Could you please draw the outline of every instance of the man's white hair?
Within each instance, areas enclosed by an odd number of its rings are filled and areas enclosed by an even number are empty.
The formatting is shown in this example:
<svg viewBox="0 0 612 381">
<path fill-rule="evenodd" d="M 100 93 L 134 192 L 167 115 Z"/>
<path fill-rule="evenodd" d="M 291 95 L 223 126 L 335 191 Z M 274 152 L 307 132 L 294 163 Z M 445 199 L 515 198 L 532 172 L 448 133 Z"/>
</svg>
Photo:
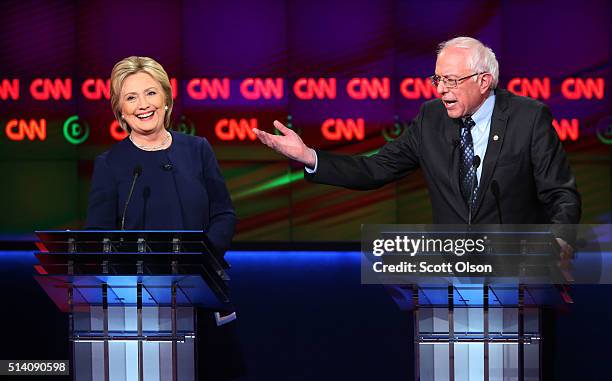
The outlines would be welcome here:
<svg viewBox="0 0 612 381">
<path fill-rule="evenodd" d="M 476 39 L 462 36 L 443 42 L 438 45 L 437 55 L 439 56 L 444 49 L 451 46 L 459 48 L 470 49 L 471 53 L 470 59 L 468 64 L 471 70 L 473 70 L 478 73 L 485 72 L 490 73 L 492 77 L 491 89 L 495 89 L 498 85 L 499 73 L 499 65 L 494 53 L 491 48 L 488 47 Z"/>
</svg>

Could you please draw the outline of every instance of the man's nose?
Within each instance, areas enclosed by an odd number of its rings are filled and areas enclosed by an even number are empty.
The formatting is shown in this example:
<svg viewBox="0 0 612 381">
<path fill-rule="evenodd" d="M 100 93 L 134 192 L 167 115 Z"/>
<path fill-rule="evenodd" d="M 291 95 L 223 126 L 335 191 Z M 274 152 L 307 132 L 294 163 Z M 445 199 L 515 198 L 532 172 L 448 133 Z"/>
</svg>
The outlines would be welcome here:
<svg viewBox="0 0 612 381">
<path fill-rule="evenodd" d="M 437 86 L 436 88 L 437 92 L 441 95 L 446 94 L 444 93 L 448 92 L 448 88 L 443 84 L 443 81 L 440 81 Z"/>
</svg>

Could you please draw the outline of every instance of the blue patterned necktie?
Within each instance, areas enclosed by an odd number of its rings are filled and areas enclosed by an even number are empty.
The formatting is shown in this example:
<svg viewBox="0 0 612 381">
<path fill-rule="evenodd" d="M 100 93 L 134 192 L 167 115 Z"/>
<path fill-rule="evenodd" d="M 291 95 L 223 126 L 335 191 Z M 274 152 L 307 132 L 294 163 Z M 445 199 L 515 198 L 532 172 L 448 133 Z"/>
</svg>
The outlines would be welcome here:
<svg viewBox="0 0 612 381">
<path fill-rule="evenodd" d="M 474 157 L 475 156 L 471 129 L 476 125 L 472 118 L 468 116 L 464 120 L 464 126 L 461 130 L 461 138 L 460 142 L 461 146 L 461 156 L 460 171 L 461 191 L 464 199 L 469 206 L 470 202 L 473 205 L 475 201 L 478 187 L 478 182 L 476 174 L 476 169 L 473 165 Z M 470 200 L 469 194 L 472 190 L 472 196 Z"/>
</svg>

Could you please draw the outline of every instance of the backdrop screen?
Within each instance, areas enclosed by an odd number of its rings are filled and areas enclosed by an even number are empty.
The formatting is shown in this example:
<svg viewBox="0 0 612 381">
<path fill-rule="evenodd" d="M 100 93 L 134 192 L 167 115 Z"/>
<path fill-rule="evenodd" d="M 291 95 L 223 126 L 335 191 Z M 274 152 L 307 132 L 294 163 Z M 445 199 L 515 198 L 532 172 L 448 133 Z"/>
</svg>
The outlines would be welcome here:
<svg viewBox="0 0 612 381">
<path fill-rule="evenodd" d="M 287 161 L 259 143 L 250 129 L 256 127 L 272 132 L 274 118 L 285 122 L 314 147 L 346 154 L 371 154 L 401 133 L 424 102 L 437 96 L 427 77 L 434 73 L 436 44 L 459 35 L 475 36 L 493 49 L 500 63 L 500 87 L 547 103 L 553 112 L 555 128 L 568 153 L 583 199 L 583 223 L 610 223 L 612 126 L 609 111 L 611 7 L 607 0 L 564 3 L 557 1 L 524 2 L 478 1 L 253 1 L 109 2 L 4 1 L 0 19 L 0 168 L 4 181 L 0 189 L 1 233 L 20 234 L 43 228 L 79 228 L 84 224 L 93 159 L 125 136 L 113 117 L 109 100 L 109 74 L 116 61 L 131 55 L 151 56 L 163 65 L 172 79 L 175 100 L 172 129 L 206 137 L 213 146 L 229 188 L 240 220 L 237 241 L 318 241 L 359 240 L 361 223 L 429 223 L 432 219 L 427 189 L 420 172 L 375 191 L 361 192 L 305 183 L 300 165 Z"/>
</svg>

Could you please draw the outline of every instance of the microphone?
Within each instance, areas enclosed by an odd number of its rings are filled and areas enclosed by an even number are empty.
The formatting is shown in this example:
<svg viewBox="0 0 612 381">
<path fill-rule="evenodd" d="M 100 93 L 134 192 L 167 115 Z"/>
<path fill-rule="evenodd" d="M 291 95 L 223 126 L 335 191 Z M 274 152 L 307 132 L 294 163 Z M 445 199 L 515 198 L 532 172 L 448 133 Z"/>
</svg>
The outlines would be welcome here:
<svg viewBox="0 0 612 381">
<path fill-rule="evenodd" d="M 471 225 L 472 220 L 473 198 L 473 194 L 475 189 L 474 186 L 474 180 L 470 185 L 470 191 L 468 199 L 468 225 Z M 476 155 L 473 159 L 472 166 L 474 169 L 474 175 L 476 179 L 477 177 L 477 170 L 481 163 L 481 159 L 479 155 Z"/>
<path fill-rule="evenodd" d="M 166 171 L 172 171 L 173 167 L 173 165 L 168 163 L 161 165 L 161 168 Z"/>
<path fill-rule="evenodd" d="M 134 167 L 133 173 L 133 177 L 131 185 L 127 199 L 124 208 L 121 223 L 121 230 L 124 230 L 125 219 L 128 206 L 131 199 L 137 178 L 141 175 L 142 171 L 142 166 L 138 165 Z"/>
<path fill-rule="evenodd" d="M 458 146 L 459 148 L 460 143 L 460 139 L 456 138 L 454 138 L 451 142 L 452 149 L 449 162 L 448 168 L 449 178 L 451 175 L 453 164 L 455 160 L 455 153 Z"/>
<path fill-rule="evenodd" d="M 476 170 L 480 165 L 481 163 L 481 159 L 479 155 L 476 155 L 473 160 L 472 165 Z"/>
<path fill-rule="evenodd" d="M 493 180 L 491 184 L 491 191 L 495 199 L 496 206 L 498 214 L 499 220 L 499 224 L 503 224 L 502 214 L 501 210 L 500 201 L 500 189 L 497 180 Z"/>
<path fill-rule="evenodd" d="M 454 138 L 451 143 L 452 147 L 453 147 L 451 155 L 451 157 L 454 157 L 456 150 L 460 145 L 461 142 L 460 139 L 456 138 Z"/>
</svg>

